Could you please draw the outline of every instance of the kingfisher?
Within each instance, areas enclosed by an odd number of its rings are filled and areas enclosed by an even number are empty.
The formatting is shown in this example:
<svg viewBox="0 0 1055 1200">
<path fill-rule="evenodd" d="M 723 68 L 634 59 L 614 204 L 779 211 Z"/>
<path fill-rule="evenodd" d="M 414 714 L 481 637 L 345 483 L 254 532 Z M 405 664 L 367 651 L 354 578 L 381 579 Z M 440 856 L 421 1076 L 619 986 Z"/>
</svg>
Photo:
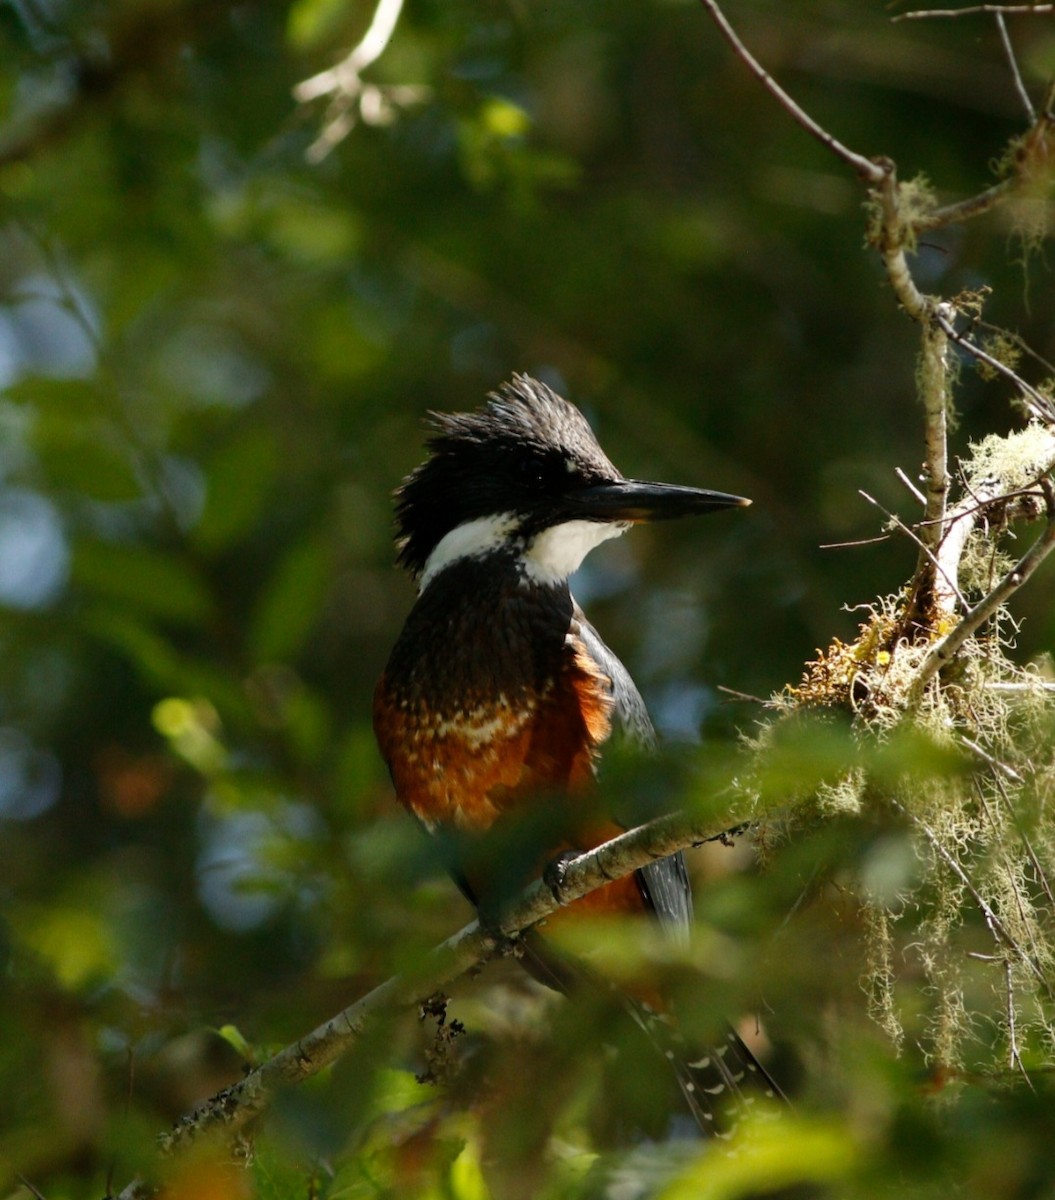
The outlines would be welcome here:
<svg viewBox="0 0 1055 1200">
<path fill-rule="evenodd" d="M 724 492 L 626 479 L 607 457 L 579 409 L 536 379 L 517 373 L 472 413 L 430 414 L 429 456 L 396 490 L 397 560 L 417 581 L 418 595 L 375 691 L 374 730 L 400 803 L 426 828 L 455 846 L 452 874 L 481 912 L 567 855 L 589 850 L 623 831 L 600 797 L 595 777 L 602 750 L 617 735 L 651 748 L 656 736 L 641 694 L 624 665 L 606 645 L 570 593 L 569 580 L 591 549 L 638 524 L 749 506 L 750 500 Z M 692 919 L 692 895 L 683 856 L 680 852 L 604 886 L 561 909 L 560 921 L 586 913 L 645 913 L 676 933 L 686 934 Z M 761 1068 L 733 1034 L 725 1046 L 674 1068 L 694 1115 L 705 1133 L 715 1128 L 714 1094 L 737 1087 L 739 1074 Z M 543 982 L 567 991 L 574 971 L 533 937 L 524 964 Z M 496 840 L 495 834 L 528 827 L 538 844 Z"/>
</svg>

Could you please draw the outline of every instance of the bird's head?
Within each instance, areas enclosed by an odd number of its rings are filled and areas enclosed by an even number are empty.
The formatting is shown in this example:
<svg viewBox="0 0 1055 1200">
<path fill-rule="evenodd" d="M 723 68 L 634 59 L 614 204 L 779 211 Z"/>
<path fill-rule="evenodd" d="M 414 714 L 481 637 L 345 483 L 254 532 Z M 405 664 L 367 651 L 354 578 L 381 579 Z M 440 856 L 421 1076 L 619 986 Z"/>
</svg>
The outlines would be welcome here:
<svg viewBox="0 0 1055 1200">
<path fill-rule="evenodd" d="M 706 490 L 625 479 L 606 456 L 581 412 L 545 385 L 525 375 L 515 375 L 473 413 L 430 414 L 429 458 L 411 473 L 396 492 L 398 562 L 420 580 L 422 590 L 444 568 L 458 559 L 501 551 L 514 551 L 528 577 L 547 584 L 566 580 L 594 546 L 625 531 L 631 524 L 703 513 L 750 504 L 744 498 Z"/>
</svg>

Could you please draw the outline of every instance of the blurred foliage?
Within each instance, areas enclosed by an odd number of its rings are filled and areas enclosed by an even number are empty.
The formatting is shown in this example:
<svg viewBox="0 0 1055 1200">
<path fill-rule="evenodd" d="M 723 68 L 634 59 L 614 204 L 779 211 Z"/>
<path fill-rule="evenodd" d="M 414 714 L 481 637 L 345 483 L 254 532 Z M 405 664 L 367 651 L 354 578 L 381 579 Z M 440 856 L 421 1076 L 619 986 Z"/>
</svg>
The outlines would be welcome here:
<svg viewBox="0 0 1055 1200">
<path fill-rule="evenodd" d="M 418 459 L 423 411 L 469 407 L 515 369 L 540 374 L 585 407 L 611 457 L 628 473 L 752 495 L 755 507 L 705 524 L 640 531 L 592 556 L 576 594 L 640 683 L 661 729 L 673 743 L 708 742 L 625 778 L 644 806 L 723 802 L 740 768 L 730 745 L 760 719 L 751 700 L 798 679 L 804 659 L 858 625 L 842 608 L 898 587 L 916 558 L 909 541 L 820 550 L 879 532 L 860 487 L 894 510 L 912 505 L 892 472 L 921 458 L 914 390 L 916 339 L 863 247 L 862 197 L 853 180 L 772 106 L 693 3 L 410 3 L 372 78 L 424 90 L 386 125 L 362 122 L 321 162 L 308 161 L 324 110 L 295 104 L 290 90 L 359 39 L 372 14 L 364 0 L 301 0 L 285 5 L 193 0 L 13 0 L 0 8 L 0 741 L 0 1195 L 97 1198 L 152 1163 L 153 1136 L 188 1107 L 425 952 L 469 917 L 435 852 L 395 807 L 369 732 L 370 693 L 413 594 L 391 566 L 389 491 Z M 612 1015 L 543 995 L 501 965 L 458 988 L 451 1010 L 469 1029 L 450 1080 L 416 1084 L 435 1032 L 407 1017 L 382 1021 L 345 1062 L 278 1102 L 247 1171 L 201 1157 L 178 1165 L 169 1198 L 743 1196 L 793 1188 L 798 1195 L 1020 1197 L 1055 1196 L 1050 1154 L 1051 1075 L 992 1077 L 1007 1056 L 991 1006 L 984 919 L 964 897 L 962 988 L 974 1017 L 962 1070 L 949 1075 L 921 1049 L 933 999 L 908 948 L 927 897 L 896 945 L 900 1051 L 873 1019 L 864 894 L 912 882 L 916 853 L 897 813 L 844 813 L 772 846 L 764 874 L 721 846 L 695 854 L 700 934 L 682 955 L 623 930 L 603 934 L 615 971 L 664 978 L 701 1037 L 732 1013 L 764 1008 L 773 1069 L 797 1096 L 794 1116 L 757 1128 L 728 1160 L 689 1139 L 614 1148 L 606 1111 L 648 1089 L 651 1066 L 627 1053 L 621 1073 L 602 1050 Z M 860 151 L 894 156 L 904 178 L 925 170 L 944 200 L 975 193 L 1025 124 L 995 27 L 984 19 L 893 24 L 882 0 L 729 0 L 729 14 L 758 55 L 814 115 Z M 1055 360 L 1050 270 L 1000 213 L 921 241 L 916 264 L 924 288 L 993 288 L 986 312 Z M 845 730 L 794 742 L 751 782 L 772 799 L 836 775 L 850 752 Z M 964 372 L 955 447 L 1016 425 L 1008 384 Z M 1049 569 L 1015 600 L 1020 662 L 1041 656 L 1055 634 Z M 1055 72 L 1055 22 L 1039 17 L 1013 22 L 1010 31 L 1033 95 Z M 893 745 L 885 771 L 959 770 L 931 746 Z M 1028 1065 L 1051 1064 L 1050 1044 L 1022 1046 Z"/>
</svg>

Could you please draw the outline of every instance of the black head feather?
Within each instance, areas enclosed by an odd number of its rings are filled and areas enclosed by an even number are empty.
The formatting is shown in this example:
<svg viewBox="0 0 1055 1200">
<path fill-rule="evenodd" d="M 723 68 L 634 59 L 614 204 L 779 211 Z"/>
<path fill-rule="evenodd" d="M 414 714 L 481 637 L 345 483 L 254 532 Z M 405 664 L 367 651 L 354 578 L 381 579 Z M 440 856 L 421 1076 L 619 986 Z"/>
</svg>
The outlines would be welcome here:
<svg viewBox="0 0 1055 1200">
<path fill-rule="evenodd" d="M 525 537 L 547 526 L 562 496 L 581 488 L 624 478 L 601 449 L 580 410 L 540 382 L 519 373 L 489 396 L 485 404 L 471 413 L 429 413 L 428 459 L 411 473 L 396 492 L 398 563 L 416 575 L 421 573 L 432 551 L 446 534 L 465 522 L 502 513 L 515 513 Z"/>
</svg>

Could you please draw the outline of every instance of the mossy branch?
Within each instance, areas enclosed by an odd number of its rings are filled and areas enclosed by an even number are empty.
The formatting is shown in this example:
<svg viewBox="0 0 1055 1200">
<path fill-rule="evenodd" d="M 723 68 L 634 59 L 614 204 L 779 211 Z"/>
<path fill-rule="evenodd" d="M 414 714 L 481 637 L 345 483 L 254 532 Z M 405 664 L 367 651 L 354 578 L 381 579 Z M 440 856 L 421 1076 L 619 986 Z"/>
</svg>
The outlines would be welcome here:
<svg viewBox="0 0 1055 1200">
<path fill-rule="evenodd" d="M 1045 478 L 1042 482 L 1048 510 L 1048 521 L 1044 530 L 1027 552 L 1004 576 L 995 587 L 966 614 L 955 628 L 933 647 L 919 668 L 914 685 L 917 693 L 927 686 L 934 677 L 953 660 L 966 641 L 977 632 L 986 621 L 990 620 L 1015 592 L 1028 581 L 1055 546 L 1055 504 L 1051 485 Z"/>
<path fill-rule="evenodd" d="M 920 550 L 912 579 L 898 593 L 868 606 L 870 616 L 851 645 L 836 639 L 773 704 L 784 717 L 807 708 L 849 712 L 859 733 L 881 740 L 906 724 L 940 741 L 969 746 L 981 765 L 970 777 L 870 781 L 869 773 L 848 764 L 841 783 L 816 791 L 821 811 L 861 811 L 869 798 L 894 805 L 931 848 L 918 890 L 933 903 L 928 916 L 913 928 L 933 1002 L 928 1052 L 944 1066 L 953 1063 L 972 1026 L 961 984 L 963 954 L 954 932 L 964 925 L 967 896 L 982 914 L 997 945 L 1001 1015 L 986 1014 L 1004 1029 L 1011 1066 L 1023 1068 L 1019 1042 L 1025 1030 L 1048 1046 L 1052 1035 L 1050 966 L 1055 957 L 1050 919 L 1050 862 L 1055 845 L 1042 822 L 1029 829 L 1019 813 L 1045 813 L 1055 767 L 1049 746 L 1053 707 L 1039 670 L 1018 667 L 1003 654 L 1006 603 L 1055 548 L 1055 408 L 1050 385 L 1032 386 L 1013 369 L 1020 347 L 1007 335 L 984 348 L 973 339 L 981 318 L 981 293 L 946 299 L 927 295 L 918 287 L 911 262 L 920 234 L 987 213 L 1004 204 L 1045 202 L 1055 159 L 1055 87 L 1034 113 L 1000 16 L 1014 6 L 979 6 L 969 11 L 995 13 L 1016 88 L 1028 113 L 1028 129 L 1011 143 L 999 162 L 1000 181 L 971 197 L 939 207 L 925 178 L 899 183 L 895 163 L 884 157 L 861 158 L 800 110 L 748 54 L 713 0 L 703 3 L 741 59 L 799 125 L 855 170 L 868 189 L 868 242 L 879 253 L 896 302 L 921 328 L 916 390 L 923 410 L 923 490 L 909 484 L 922 506 L 922 519 L 910 526 L 888 513 L 890 524 L 913 539 Z M 953 504 L 948 444 L 950 401 L 957 368 L 953 345 L 1014 386 L 1033 420 L 1024 430 L 983 441 L 963 470 L 963 496 Z M 900 914 L 863 898 L 872 964 L 864 984 L 870 1011 L 897 1043 L 903 1034 L 896 1010 L 893 931 Z M 1046 525 L 1029 550 L 1011 566 L 999 555 L 999 538 L 1011 521 L 1046 515 Z M 1002 805 L 987 805 L 986 794 L 1003 797 Z M 774 734 L 780 716 L 760 738 Z"/>
</svg>

